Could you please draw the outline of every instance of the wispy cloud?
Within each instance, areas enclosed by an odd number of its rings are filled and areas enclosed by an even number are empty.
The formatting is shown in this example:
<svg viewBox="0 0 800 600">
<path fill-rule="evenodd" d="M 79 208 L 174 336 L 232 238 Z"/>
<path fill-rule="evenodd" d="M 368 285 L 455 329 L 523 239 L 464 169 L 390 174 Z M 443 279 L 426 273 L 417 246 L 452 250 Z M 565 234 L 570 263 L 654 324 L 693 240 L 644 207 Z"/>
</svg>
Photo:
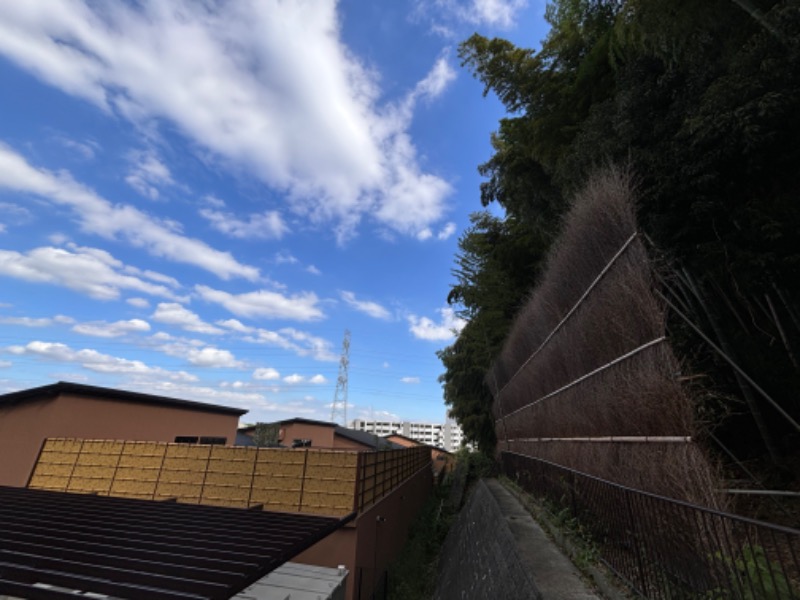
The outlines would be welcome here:
<svg viewBox="0 0 800 600">
<path fill-rule="evenodd" d="M 141 333 L 150 331 L 150 325 L 146 321 L 139 319 L 132 319 L 113 322 L 98 321 L 94 322 L 79 323 L 72 328 L 74 332 L 89 336 L 109 338 L 119 337 L 132 333 Z"/>
<path fill-rule="evenodd" d="M 246 367 L 244 362 L 239 360 L 228 350 L 220 349 L 201 340 L 187 338 L 170 335 L 164 332 L 160 332 L 149 337 L 147 341 L 150 348 L 170 356 L 182 359 L 196 367 L 219 368 L 234 368 L 238 369 Z"/>
<path fill-rule="evenodd" d="M 8 347 L 4 350 L 14 355 L 30 355 L 60 362 L 75 364 L 92 371 L 109 374 L 123 374 L 156 376 L 167 380 L 180 381 L 196 381 L 197 377 L 183 371 L 171 371 L 158 367 L 151 367 L 140 361 L 116 357 L 98 352 L 92 349 L 74 350 L 65 344 L 40 341 L 33 341 L 23 346 L 17 345 Z"/>
<path fill-rule="evenodd" d="M 263 290 L 239 294 L 233 294 L 201 285 L 197 285 L 194 290 L 206 301 L 221 305 L 237 316 L 252 318 L 259 317 L 263 318 L 286 319 L 300 321 L 311 321 L 320 319 L 325 316 L 318 306 L 319 301 L 315 293 L 309 292 L 287 296 L 273 291 Z"/>
<path fill-rule="evenodd" d="M 42 247 L 34 249 L 24 254 L 16 251 L 0 250 L 0 275 L 11 277 L 31 282 L 52 284 L 65 287 L 99 300 L 113 300 L 119 298 L 122 290 L 128 290 L 169 299 L 180 299 L 170 288 L 125 273 L 126 266 L 107 252 L 99 249 L 73 246 L 69 249 L 50 247 Z"/>
<path fill-rule="evenodd" d="M 387 320 L 391 319 L 391 313 L 384 307 L 377 303 L 369 301 L 358 300 L 353 292 L 347 291 L 341 291 L 340 294 L 343 300 L 350 306 L 356 310 L 365 314 L 373 318 Z"/>
<path fill-rule="evenodd" d="M 126 299 L 127 303 L 132 306 L 143 309 L 149 308 L 150 304 L 148 300 L 143 298 L 136 297 Z"/>
<path fill-rule="evenodd" d="M 177 303 L 159 303 L 155 311 L 151 317 L 154 321 L 161 323 L 175 326 L 187 331 L 198 333 L 213 335 L 223 334 L 223 330 L 203 321 L 197 314 Z"/>
<path fill-rule="evenodd" d="M 34 318 L 30 317 L 0 317 L 0 323 L 19 326 L 37 328 L 49 327 L 58 324 L 70 324 L 74 323 L 74 319 L 63 315 L 57 315 L 53 317 Z"/>
<path fill-rule="evenodd" d="M 75 181 L 69 173 L 62 171 L 55 173 L 31 166 L 23 157 L 4 144 L 0 143 L 0 189 L 4 188 L 35 195 L 59 205 L 67 206 L 75 212 L 83 230 L 107 238 L 122 238 L 135 246 L 144 248 L 150 253 L 176 262 L 193 265 L 211 272 L 224 279 L 235 277 L 256 280 L 259 275 L 257 268 L 239 263 L 229 253 L 216 250 L 200 240 L 186 237 L 175 231 L 169 224 L 165 224 L 129 205 L 113 204 L 90 189 Z M 5 5 L 0 2 L 0 16 Z M 0 18 L 0 32 L 4 29 Z"/>
<path fill-rule="evenodd" d="M 276 369 L 272 368 L 258 368 L 253 372 L 252 377 L 257 380 L 274 381 L 280 379 L 280 373 Z"/>
<path fill-rule="evenodd" d="M 418 384 L 420 383 L 420 379 L 419 377 L 415 377 L 407 376 L 409 377 L 404 377 L 400 379 L 401 382 L 405 384 Z"/>
<path fill-rule="evenodd" d="M 451 186 L 439 176 L 423 171 L 409 130 L 413 113 L 382 101 L 378 75 L 366 68 L 342 42 L 336 1 L 211 3 L 145 1 L 109 4 L 77 0 L 64 4 L 41 0 L 0 3 L 0 53 L 52 86 L 150 128 L 164 122 L 190 139 L 199 149 L 254 175 L 285 194 L 293 210 L 318 223 L 332 223 L 340 241 L 350 237 L 364 216 L 410 236 L 441 218 Z M 440 59 L 409 94 L 406 108 L 413 108 L 413 100 L 440 96 L 454 75 L 453 69 Z M 505 14 L 510 3 L 498 1 L 485 9 L 486 0 L 471 7 L 482 15 Z"/>
<path fill-rule="evenodd" d="M 448 222 L 435 236 L 440 242 L 448 239 L 456 232 L 456 225 L 452 222 Z M 424 241 L 434 237 L 434 233 L 430 228 L 426 228 L 418 232 L 417 237 L 420 241 Z"/>
<path fill-rule="evenodd" d="M 433 341 L 445 341 L 450 340 L 457 336 L 466 324 L 466 321 L 456 316 L 452 308 L 447 307 L 438 310 L 442 319 L 437 323 L 427 317 L 421 317 L 414 315 L 409 315 L 407 318 L 409 322 L 411 333 L 418 339 Z"/>
<path fill-rule="evenodd" d="M 200 210 L 200 215 L 210 222 L 215 229 L 228 236 L 240 239 L 266 239 L 279 240 L 290 230 L 278 211 L 267 211 L 262 213 L 249 215 L 246 220 L 241 219 L 230 213 L 213 209 L 205 208 Z"/>
<path fill-rule="evenodd" d="M 284 328 L 277 331 L 258 329 L 251 334 L 245 337 L 245 341 L 273 346 L 289 350 L 302 357 L 308 356 L 320 361 L 336 361 L 340 357 L 334 352 L 332 343 L 320 337 L 291 328 Z"/>
<path fill-rule="evenodd" d="M 62 135 L 58 135 L 55 139 L 60 144 L 66 148 L 78 154 L 83 160 L 93 160 L 97 152 L 101 149 L 100 145 L 94 140 L 88 140 L 78 141 Z"/>
<path fill-rule="evenodd" d="M 169 168 L 162 162 L 154 150 L 133 151 L 129 156 L 132 166 L 129 175 L 124 179 L 128 184 L 143 196 L 156 201 L 160 197 L 159 187 L 174 184 Z"/>
<path fill-rule="evenodd" d="M 216 322 L 216 324 L 229 330 L 240 333 L 249 334 L 254 332 L 256 328 L 249 326 L 245 325 L 236 319 L 229 319 L 225 320 L 220 320 Z"/>
<path fill-rule="evenodd" d="M 477 26 L 490 26 L 505 29 L 511 28 L 515 25 L 518 14 L 528 5 L 528 0 L 417 0 L 417 13 L 430 16 L 433 20 L 434 31 L 449 39 L 454 35 L 451 25 L 459 23 Z"/>
</svg>

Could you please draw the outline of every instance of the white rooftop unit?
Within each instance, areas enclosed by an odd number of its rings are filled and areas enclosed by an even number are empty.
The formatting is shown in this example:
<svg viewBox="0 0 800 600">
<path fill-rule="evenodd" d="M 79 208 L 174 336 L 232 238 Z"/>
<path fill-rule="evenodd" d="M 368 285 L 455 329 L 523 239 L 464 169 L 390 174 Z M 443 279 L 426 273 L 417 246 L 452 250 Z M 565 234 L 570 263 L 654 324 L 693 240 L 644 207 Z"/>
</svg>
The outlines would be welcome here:
<svg viewBox="0 0 800 600">
<path fill-rule="evenodd" d="M 289 561 L 235 596 L 232 600 L 344 600 L 348 571 L 345 567 L 334 568 L 322 567 L 290 562 Z"/>
</svg>

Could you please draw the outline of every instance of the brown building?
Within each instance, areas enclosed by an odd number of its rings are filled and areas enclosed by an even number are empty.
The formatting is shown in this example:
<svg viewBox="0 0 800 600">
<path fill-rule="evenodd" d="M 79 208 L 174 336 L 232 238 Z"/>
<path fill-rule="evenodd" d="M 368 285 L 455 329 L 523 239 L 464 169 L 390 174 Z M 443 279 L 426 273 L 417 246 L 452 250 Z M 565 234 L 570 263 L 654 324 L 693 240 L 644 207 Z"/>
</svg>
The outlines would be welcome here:
<svg viewBox="0 0 800 600">
<path fill-rule="evenodd" d="M 333 422 L 327 422 L 301 418 L 294 418 L 271 424 L 278 427 L 278 444 L 287 447 L 307 447 L 337 449 L 358 450 L 396 449 L 402 446 L 370 433 L 343 427 Z M 256 425 L 238 429 L 237 445 L 249 445 L 247 439 L 252 440 Z"/>
<path fill-rule="evenodd" d="M 453 469 L 455 462 L 455 456 L 450 452 L 444 449 L 432 446 L 429 446 L 431 450 L 431 457 L 434 474 L 437 478 L 441 475 L 449 472 Z M 415 439 L 396 433 L 385 436 L 385 439 L 403 447 L 409 448 L 410 447 L 424 446 L 424 444 Z"/>
<path fill-rule="evenodd" d="M 100 440 L 49 439 L 41 450 L 29 487 L 43 491 L 115 497 L 162 504 L 227 506 L 245 513 L 301 514 L 345 519 L 342 525 L 297 556 L 296 562 L 335 568 L 343 564 L 350 573 L 346 585 L 346 599 L 365 600 L 382 588 L 387 568 L 405 543 L 411 523 L 430 493 L 432 482 L 429 447 L 374 451 L 311 448 L 285 449 Z M 190 507 L 185 507 L 189 519 L 194 513 Z"/>
<path fill-rule="evenodd" d="M 103 439 L 230 444 L 234 443 L 239 418 L 246 410 L 166 397 L 65 382 L 59 382 L 51 385 L 0 395 L 0 485 L 25 486 L 45 437 Z"/>
</svg>

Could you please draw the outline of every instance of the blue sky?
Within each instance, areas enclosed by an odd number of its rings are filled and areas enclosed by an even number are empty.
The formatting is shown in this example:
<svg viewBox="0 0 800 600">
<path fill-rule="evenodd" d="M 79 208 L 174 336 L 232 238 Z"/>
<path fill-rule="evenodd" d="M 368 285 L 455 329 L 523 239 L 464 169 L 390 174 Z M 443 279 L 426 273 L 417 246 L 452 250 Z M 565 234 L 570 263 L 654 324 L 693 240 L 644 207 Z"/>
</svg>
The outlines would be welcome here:
<svg viewBox="0 0 800 600">
<path fill-rule="evenodd" d="M 293 417 L 330 419 L 344 330 L 351 330 L 348 417 L 444 421 L 445 415 L 436 351 L 451 343 L 462 324 L 446 305 L 457 241 L 479 203 L 477 166 L 492 154 L 488 139 L 503 111 L 459 65 L 456 45 L 475 31 L 534 48 L 545 34 L 542 0 L 278 1 L 154 1 L 102 3 L 73 0 L 30 0 L 0 3 L 0 311 L 0 393 L 66 380 L 249 408 L 249 422 Z"/>
</svg>

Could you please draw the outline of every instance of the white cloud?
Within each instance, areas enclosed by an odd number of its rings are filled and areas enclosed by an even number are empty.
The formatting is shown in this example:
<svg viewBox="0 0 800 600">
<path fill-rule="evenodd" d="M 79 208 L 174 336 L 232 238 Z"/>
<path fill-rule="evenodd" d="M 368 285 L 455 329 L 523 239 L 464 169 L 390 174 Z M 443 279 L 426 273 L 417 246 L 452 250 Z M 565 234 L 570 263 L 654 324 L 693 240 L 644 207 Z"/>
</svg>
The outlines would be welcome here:
<svg viewBox="0 0 800 600">
<path fill-rule="evenodd" d="M 438 324 L 426 317 L 419 317 L 415 315 L 410 315 L 407 317 L 410 324 L 410 330 L 416 339 L 422 339 L 432 341 L 445 341 L 453 339 L 461 330 L 466 325 L 466 321 L 456 316 L 452 308 L 446 308 L 438 310 L 441 316 L 441 320 Z"/>
<path fill-rule="evenodd" d="M 168 168 L 159 158 L 155 151 L 150 150 L 130 152 L 129 159 L 132 164 L 131 172 L 124 180 L 140 194 L 152 200 L 157 200 L 160 194 L 159 187 L 175 184 Z"/>
<path fill-rule="evenodd" d="M 11 367 L 13 363 L 9 361 L 1 360 L 0 361 L 0 368 L 6 368 Z"/>
<path fill-rule="evenodd" d="M 391 319 L 391 313 L 385 308 L 379 304 L 374 302 L 357 300 L 354 293 L 349 291 L 343 291 L 340 293 L 343 300 L 350 306 L 356 310 L 364 313 L 373 318 L 385 320 Z"/>
<path fill-rule="evenodd" d="M 431 238 L 433 234 L 430 228 L 425 228 L 418 232 L 416 237 L 421 241 L 424 241 Z"/>
<path fill-rule="evenodd" d="M 208 344 L 201 340 L 172 336 L 163 332 L 159 332 L 149 337 L 150 348 L 173 357 L 180 358 L 198 367 L 227 368 L 244 368 L 244 363 L 236 359 L 234 355 L 228 350 L 222 350 Z"/>
<path fill-rule="evenodd" d="M 279 293 L 266 290 L 261 290 L 240 294 L 233 294 L 201 285 L 197 285 L 194 290 L 206 301 L 222 305 L 232 313 L 238 316 L 252 318 L 256 317 L 305 321 L 317 320 L 323 318 L 324 314 L 317 305 L 319 301 L 315 293 L 307 292 L 290 296 L 285 296 Z"/>
<path fill-rule="evenodd" d="M 477 24 L 488 24 L 506 28 L 513 27 L 517 14 L 528 5 L 528 0 L 473 0 L 467 12 L 473 16 L 465 20 Z"/>
<path fill-rule="evenodd" d="M 247 220 L 238 219 L 231 213 L 205 208 L 200 210 L 200 215 L 209 221 L 215 229 L 228 236 L 240 239 L 267 239 L 274 240 L 281 239 L 289 230 L 278 211 L 268 211 L 258 214 L 251 214 Z"/>
<path fill-rule="evenodd" d="M 123 238 L 133 245 L 145 248 L 150 254 L 186 264 L 190 264 L 211 272 L 222 278 L 240 277 L 255 281 L 259 276 L 257 268 L 237 262 L 229 253 L 216 250 L 200 240 L 186 237 L 174 231 L 174 225 L 161 222 L 129 205 L 113 204 L 73 179 L 65 170 L 55 173 L 31 166 L 23 157 L 4 144 L 0 143 L 0 187 L 38 196 L 57 204 L 69 207 L 76 213 L 83 230 L 106 238 Z M 0 37 L 2 39 L 3 24 L 0 16 Z M 6 5 L 0 2 L 0 15 Z"/>
<path fill-rule="evenodd" d="M 297 258 L 290 253 L 286 251 L 277 252 L 274 260 L 276 264 L 296 264 L 299 262 Z"/>
<path fill-rule="evenodd" d="M 417 84 L 415 91 L 419 96 L 431 100 L 435 99 L 442 95 L 450 83 L 456 79 L 456 72 L 450 65 L 445 56 L 441 56 L 436 62 L 431 70 L 425 78 Z"/>
<path fill-rule="evenodd" d="M 341 41 L 338 1 L 209 3 L 182 1 L 165 3 L 153 0 L 134 3 L 54 2 L 47 0 L 0 3 L 0 54 L 49 84 L 146 127 L 164 123 L 190 138 L 201 150 L 249 172 L 285 194 L 293 209 L 319 223 L 333 222 L 340 241 L 350 236 L 364 215 L 403 233 L 413 234 L 441 218 L 451 188 L 442 178 L 422 171 L 409 132 L 414 100 L 439 96 L 453 78 L 453 70 L 441 59 L 408 95 L 406 111 L 382 103 L 377 75 L 364 66 Z M 483 15 L 508 14 L 506 2 L 495 0 L 493 7 L 484 8 L 485 0 L 472 7 Z"/>
<path fill-rule="evenodd" d="M 69 241 L 69 237 L 62 233 L 54 233 L 49 235 L 47 239 L 54 245 L 59 246 L 66 245 Z"/>
<path fill-rule="evenodd" d="M 312 274 L 317 276 L 321 275 L 321 271 L 316 267 L 313 265 L 308 265 L 310 266 L 306 267 L 306 271 Z"/>
<path fill-rule="evenodd" d="M 302 357 L 310 356 L 316 360 L 323 361 L 335 361 L 339 359 L 338 355 L 334 353 L 332 344 L 325 339 L 291 328 L 284 328 L 278 331 L 259 329 L 252 335 L 245 337 L 245 341 L 279 347 L 293 352 Z"/>
<path fill-rule="evenodd" d="M 227 205 L 223 200 L 213 195 L 209 194 L 205 196 L 204 195 L 203 199 L 205 203 L 214 208 L 223 208 Z"/>
<path fill-rule="evenodd" d="M 427 0 L 418 0 L 417 5 L 418 11 L 429 14 L 437 18 L 479 26 L 491 26 L 508 29 L 514 26 L 518 15 L 528 4 L 528 0 L 435 0 L 431 2 Z M 452 37 L 452 30 L 442 23 L 434 23 L 434 29 L 443 36 L 448 38 Z"/>
<path fill-rule="evenodd" d="M 103 354 L 91 349 L 74 350 L 64 344 L 39 341 L 33 341 L 24 346 L 15 345 L 6 348 L 7 352 L 16 355 L 31 355 L 46 359 L 62 362 L 78 364 L 84 368 L 101 373 L 155 376 L 174 381 L 196 381 L 197 377 L 183 371 L 172 372 L 159 367 L 151 367 L 140 361 L 121 358 Z"/>
<path fill-rule="evenodd" d="M 139 319 L 132 319 L 130 320 L 120 321 L 109 323 L 102 321 L 82 323 L 76 325 L 71 329 L 77 333 L 98 337 L 103 337 L 107 338 L 118 337 L 131 333 L 135 333 L 146 332 L 150 330 L 150 326 L 146 321 Z"/>
<path fill-rule="evenodd" d="M 69 249 L 50 247 L 42 247 L 34 249 L 25 254 L 14 251 L 0 250 L 0 274 L 30 282 L 45 283 L 62 286 L 100 300 L 111 300 L 119 298 L 121 290 L 130 290 L 170 299 L 181 300 L 170 289 L 124 273 L 126 267 L 105 250 L 74 246 Z"/>
<path fill-rule="evenodd" d="M 327 379 L 322 375 L 321 374 L 317 374 L 310 378 L 309 382 L 313 384 L 322 384 L 327 383 Z"/>
<path fill-rule="evenodd" d="M 96 141 L 92 140 L 77 141 L 65 136 L 57 136 L 56 141 L 65 147 L 77 153 L 85 160 L 91 160 L 95 157 L 96 153 L 101 147 Z"/>
<path fill-rule="evenodd" d="M 440 231 L 437 235 L 437 239 L 441 241 L 446 240 L 454 234 L 456 230 L 456 225 L 452 222 L 448 222 Z"/>
<path fill-rule="evenodd" d="M 226 320 L 220 320 L 215 323 L 220 326 L 239 333 L 243 333 L 248 334 L 254 332 L 255 328 L 247 326 L 235 319 L 230 319 Z"/>
<path fill-rule="evenodd" d="M 292 374 L 283 378 L 283 381 L 289 384 L 297 384 L 306 381 L 304 377 L 298 374 Z"/>
<path fill-rule="evenodd" d="M 156 321 L 162 323 L 176 326 L 187 331 L 206 334 L 215 335 L 223 333 L 221 329 L 203 321 L 197 314 L 176 303 L 159 303 L 151 318 Z"/>
<path fill-rule="evenodd" d="M 223 350 L 212 347 L 206 347 L 199 349 L 190 349 L 186 354 L 185 358 L 192 364 L 196 366 L 218 368 L 238 368 L 242 366 L 241 361 L 236 360 L 232 353 L 227 350 Z"/>
<path fill-rule="evenodd" d="M 418 377 L 404 377 L 400 379 L 400 381 L 405 384 L 419 384 L 420 382 L 420 378 Z"/>
<path fill-rule="evenodd" d="M 280 374 L 276 369 L 272 368 L 258 368 L 253 372 L 252 377 L 257 380 L 267 380 L 267 381 L 280 379 Z"/>
<path fill-rule="evenodd" d="M 27 223 L 33 220 L 33 213 L 26 207 L 10 202 L 0 202 L 0 216 L 6 225 L 19 225 Z"/>
<path fill-rule="evenodd" d="M 132 306 L 144 309 L 149 308 L 150 304 L 148 300 L 143 298 L 135 297 L 133 298 L 129 298 L 125 301 Z"/>
<path fill-rule="evenodd" d="M 48 327 L 57 324 L 70 324 L 74 322 L 74 319 L 62 315 L 58 315 L 52 318 L 11 317 L 0 317 L 0 323 L 20 326 L 37 328 L 42 327 Z"/>
<path fill-rule="evenodd" d="M 141 384 L 141 391 L 152 394 L 157 394 L 177 398 L 182 398 L 216 404 L 229 405 L 249 409 L 257 409 L 273 411 L 280 410 L 281 406 L 273 402 L 269 402 L 262 394 L 255 392 L 244 392 L 230 389 L 190 384 L 172 381 L 156 380 L 158 381 L 148 381 Z"/>
</svg>

